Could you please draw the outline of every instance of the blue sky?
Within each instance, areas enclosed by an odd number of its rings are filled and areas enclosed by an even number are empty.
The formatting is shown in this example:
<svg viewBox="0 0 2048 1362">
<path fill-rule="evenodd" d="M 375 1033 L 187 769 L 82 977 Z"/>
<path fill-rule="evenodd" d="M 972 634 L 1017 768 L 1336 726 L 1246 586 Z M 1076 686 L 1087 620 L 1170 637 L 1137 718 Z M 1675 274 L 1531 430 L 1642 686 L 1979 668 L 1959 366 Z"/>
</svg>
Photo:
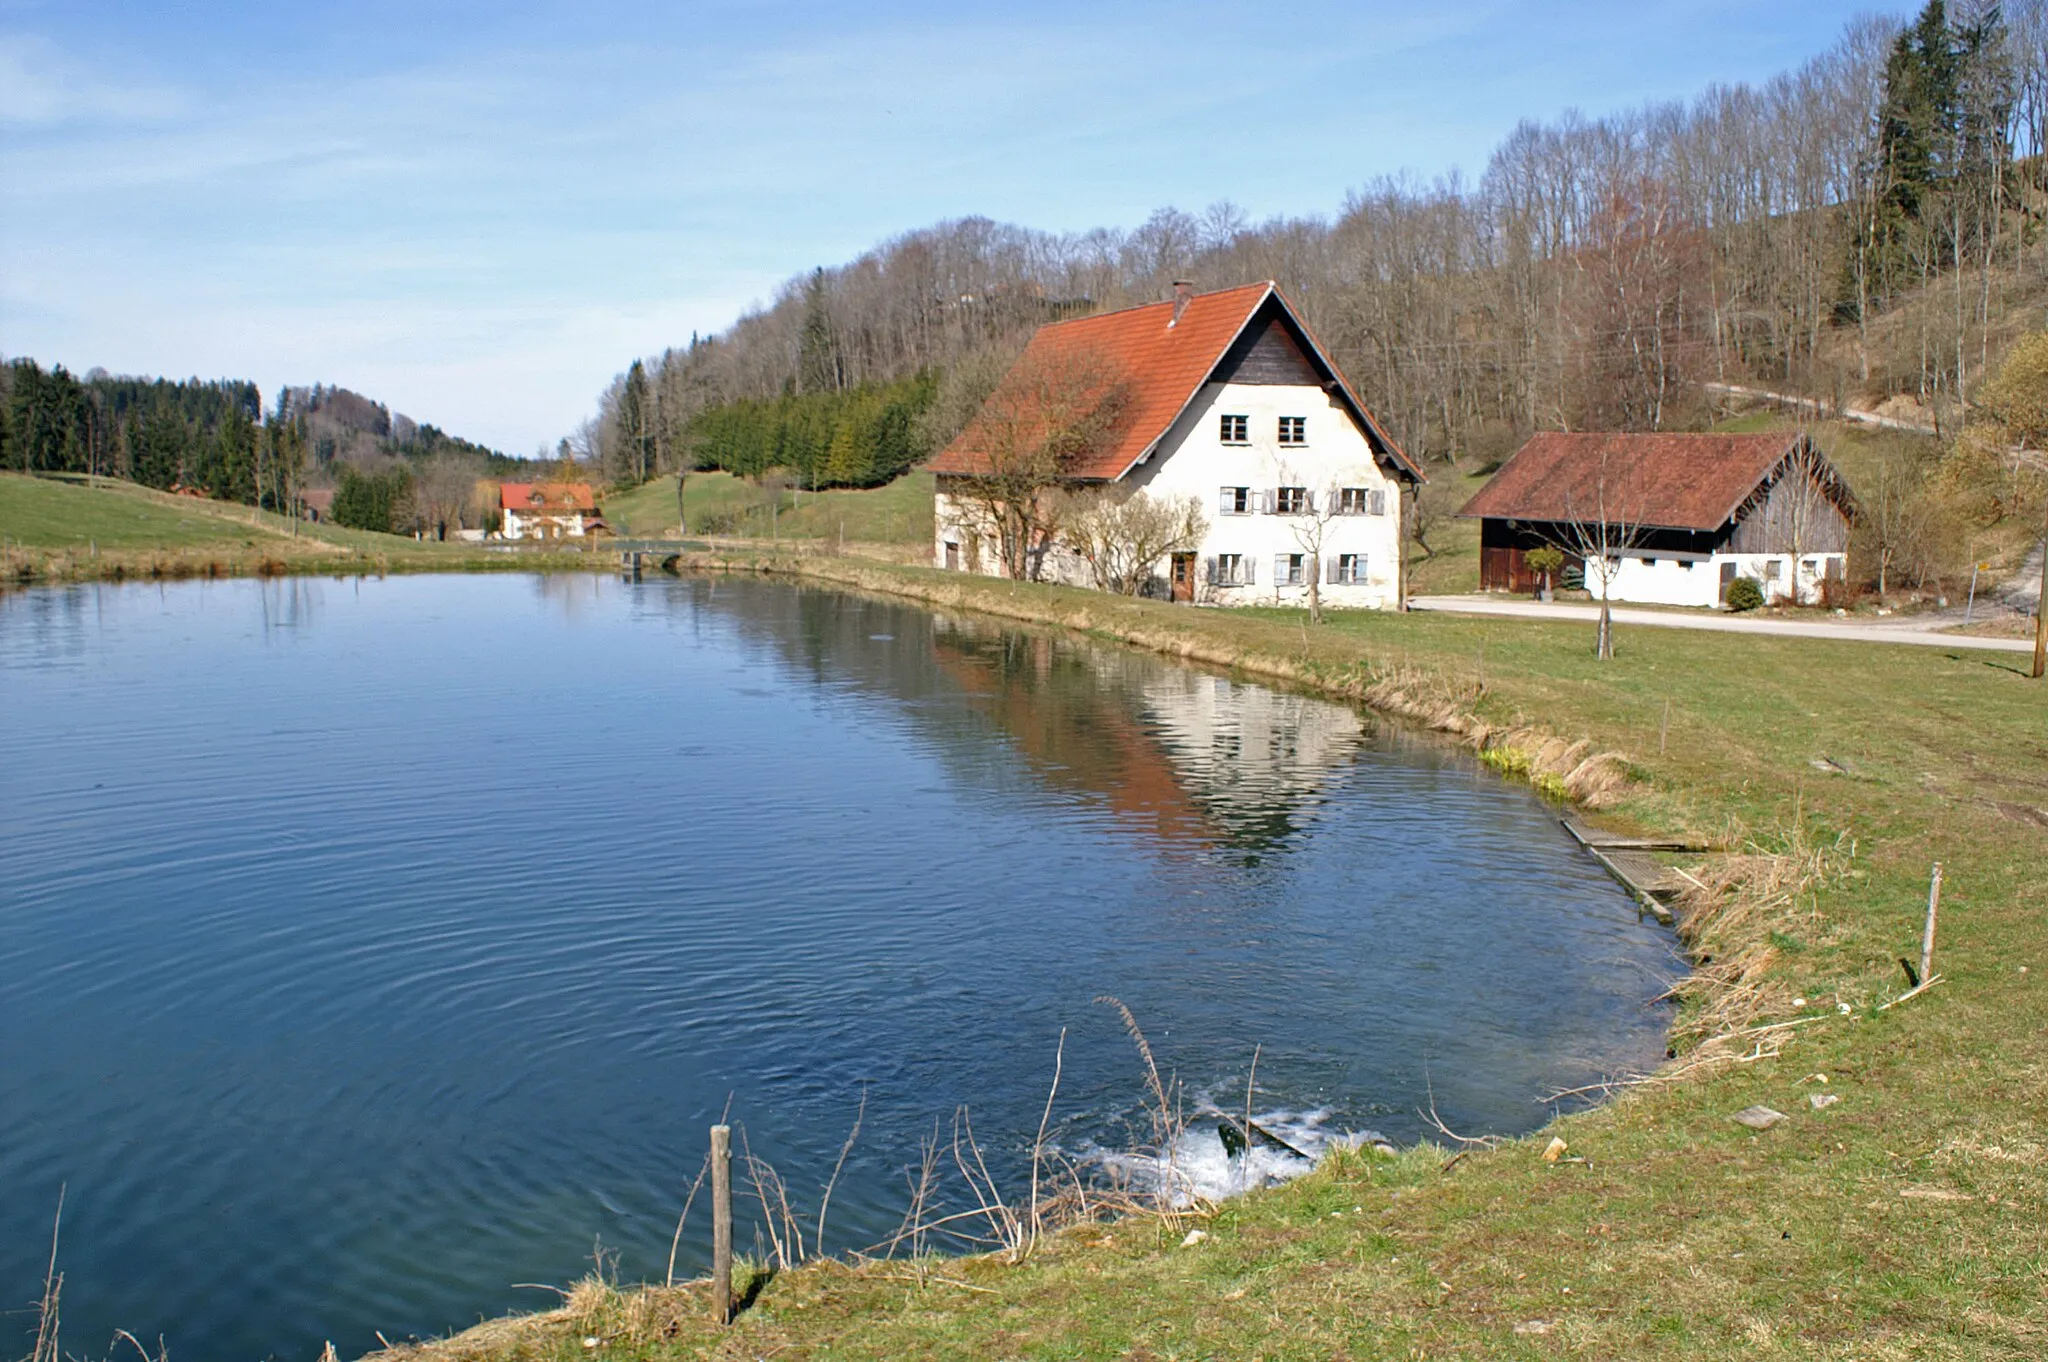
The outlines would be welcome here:
<svg viewBox="0 0 2048 1362">
<path fill-rule="evenodd" d="M 383 3 L 307 5 L 0 0 L 0 351 L 83 369 L 253 378 L 270 394 L 284 383 L 339 382 L 456 433 L 523 454 L 571 430 L 630 359 L 723 327 L 793 272 L 845 260 L 886 236 L 944 218 L 975 213 L 1053 230 L 1136 225 L 1155 207 L 1233 200 L 1256 217 L 1334 212 L 1348 189 L 1386 171 L 1479 173 L 1495 143 L 1520 119 L 1689 96 L 1711 82 L 1763 79 L 1828 47 L 1865 0 L 1445 0 L 1270 4 L 649 4 Z"/>
</svg>

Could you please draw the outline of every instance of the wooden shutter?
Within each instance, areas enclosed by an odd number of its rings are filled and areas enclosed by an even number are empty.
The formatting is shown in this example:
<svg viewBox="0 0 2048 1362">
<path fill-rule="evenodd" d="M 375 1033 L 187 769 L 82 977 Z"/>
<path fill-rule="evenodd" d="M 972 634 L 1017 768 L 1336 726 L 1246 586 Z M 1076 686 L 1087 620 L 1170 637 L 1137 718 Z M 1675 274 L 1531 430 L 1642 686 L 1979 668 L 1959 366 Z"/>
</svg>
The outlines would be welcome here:
<svg viewBox="0 0 2048 1362">
<path fill-rule="evenodd" d="M 1218 584 L 1218 567 L 1216 558 L 1212 556 L 1203 558 L 1204 570 L 1204 575 L 1207 583 L 1212 586 Z"/>
<path fill-rule="evenodd" d="M 1223 515 L 1235 514 L 1235 488 L 1224 487 L 1219 489 L 1218 512 Z"/>
<path fill-rule="evenodd" d="M 1386 492 L 1382 489 L 1373 489 L 1369 495 L 1370 514 L 1378 516 L 1386 514 Z"/>
<path fill-rule="evenodd" d="M 1289 584 L 1289 556 L 1285 554 L 1277 554 L 1275 560 L 1274 586 Z"/>
<path fill-rule="evenodd" d="M 1262 512 L 1266 514 L 1274 514 L 1276 502 L 1274 489 L 1260 489 L 1260 504 Z"/>
</svg>

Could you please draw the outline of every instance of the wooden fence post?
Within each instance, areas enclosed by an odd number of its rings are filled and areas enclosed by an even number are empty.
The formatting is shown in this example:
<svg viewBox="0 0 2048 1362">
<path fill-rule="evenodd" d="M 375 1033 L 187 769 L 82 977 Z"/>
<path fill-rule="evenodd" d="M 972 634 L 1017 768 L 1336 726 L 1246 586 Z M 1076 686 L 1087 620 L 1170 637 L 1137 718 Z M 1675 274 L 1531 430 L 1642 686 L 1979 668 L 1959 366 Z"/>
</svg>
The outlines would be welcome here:
<svg viewBox="0 0 2048 1362">
<path fill-rule="evenodd" d="M 730 1127 L 721 1123 L 710 1128 L 710 1149 L 713 1210 L 713 1245 L 712 1260 L 714 1313 L 721 1327 L 732 1320 L 732 1228 Z"/>
<path fill-rule="evenodd" d="M 2041 593 L 2036 602 L 2036 634 L 2031 677 L 2038 679 L 2048 675 L 2048 537 L 2042 540 L 2042 564 Z"/>
<path fill-rule="evenodd" d="M 1920 964 L 1922 983 L 1932 978 L 1932 964 L 1937 915 L 1943 874 L 1941 862 L 1935 862 L 1932 869 Z"/>
</svg>

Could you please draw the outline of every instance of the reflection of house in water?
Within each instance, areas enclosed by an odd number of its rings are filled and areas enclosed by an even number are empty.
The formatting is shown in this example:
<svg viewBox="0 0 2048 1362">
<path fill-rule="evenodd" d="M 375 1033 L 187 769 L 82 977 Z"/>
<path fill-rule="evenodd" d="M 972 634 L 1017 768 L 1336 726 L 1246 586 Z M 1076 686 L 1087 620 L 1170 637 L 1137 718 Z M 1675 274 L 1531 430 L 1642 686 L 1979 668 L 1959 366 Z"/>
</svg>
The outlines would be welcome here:
<svg viewBox="0 0 2048 1362">
<path fill-rule="evenodd" d="M 1158 747 L 1165 752 L 1181 783 L 1208 808 L 1231 844 L 1252 846 L 1281 841 L 1298 826 L 1303 810 L 1318 802 L 1333 773 L 1353 759 L 1365 741 L 1365 724 L 1357 712 L 1338 705 L 1140 659 L 1152 665 L 1142 690 Z"/>
<path fill-rule="evenodd" d="M 1293 833 L 1334 772 L 1360 750 L 1365 727 L 1357 714 L 1340 706 L 1191 671 L 1142 655 L 1030 636 L 940 626 L 933 635 L 934 657 L 981 700 L 978 706 L 1017 742 L 1019 749 L 1048 784 L 1098 798 L 1120 815 L 1140 819 L 1161 838 L 1260 849 L 1279 845 Z"/>
<path fill-rule="evenodd" d="M 1265 851 L 1292 837 L 1333 776 L 1368 742 L 1364 721 L 1348 708 L 1185 669 L 1146 654 L 986 625 L 856 596 L 739 582 L 695 581 L 687 586 L 697 607 L 772 649 L 788 664 L 819 681 L 894 700 L 922 738 L 949 759 L 984 750 L 991 730 L 1022 758 L 1028 777 L 1040 786 L 1107 810 L 1133 828 L 1170 842 Z"/>
</svg>

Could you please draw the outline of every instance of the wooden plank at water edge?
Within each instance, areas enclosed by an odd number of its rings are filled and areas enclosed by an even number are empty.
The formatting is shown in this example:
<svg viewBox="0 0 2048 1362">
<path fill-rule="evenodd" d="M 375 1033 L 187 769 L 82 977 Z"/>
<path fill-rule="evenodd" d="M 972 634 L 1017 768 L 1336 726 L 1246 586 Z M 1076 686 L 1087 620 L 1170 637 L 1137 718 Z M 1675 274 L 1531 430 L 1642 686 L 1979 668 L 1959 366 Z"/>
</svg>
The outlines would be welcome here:
<svg viewBox="0 0 2048 1362">
<path fill-rule="evenodd" d="M 1568 832 L 1586 848 L 1598 850 L 1666 851 L 1704 852 L 1711 848 L 1695 840 L 1677 838 L 1631 837 L 1587 826 L 1568 815 L 1560 820 Z"/>
<path fill-rule="evenodd" d="M 1597 859 L 1636 897 L 1641 905 L 1665 925 L 1672 925 L 1674 919 L 1668 908 L 1658 898 L 1655 887 L 1666 877 L 1667 869 L 1646 852 L 1639 850 L 1613 850 L 1589 848 Z"/>
</svg>

